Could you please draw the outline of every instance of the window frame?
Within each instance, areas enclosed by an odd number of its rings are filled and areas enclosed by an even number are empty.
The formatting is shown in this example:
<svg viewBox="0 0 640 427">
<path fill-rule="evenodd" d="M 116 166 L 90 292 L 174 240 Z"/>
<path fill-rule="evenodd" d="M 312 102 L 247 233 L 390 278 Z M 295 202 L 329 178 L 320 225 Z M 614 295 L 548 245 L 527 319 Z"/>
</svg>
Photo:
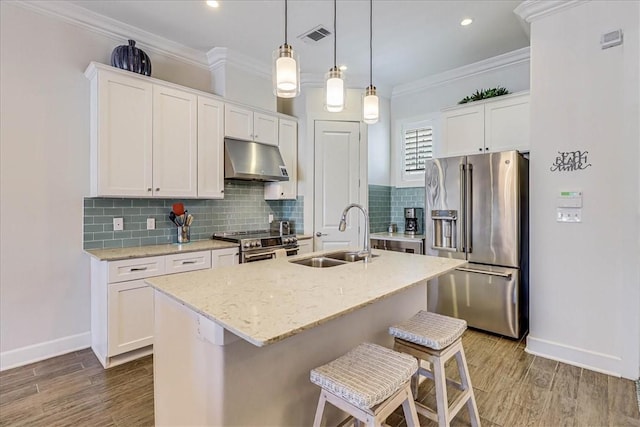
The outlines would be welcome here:
<svg viewBox="0 0 640 427">
<path fill-rule="evenodd" d="M 418 172 L 406 172 L 405 159 L 405 135 L 406 131 L 428 127 L 432 128 L 432 154 L 434 158 L 437 157 L 437 147 L 439 139 L 439 122 L 440 117 L 439 113 L 434 113 L 429 115 L 401 120 L 396 121 L 396 137 L 394 138 L 395 144 L 395 154 L 393 162 L 395 179 L 395 186 L 399 188 L 406 187 L 424 187 L 424 171 Z"/>
</svg>

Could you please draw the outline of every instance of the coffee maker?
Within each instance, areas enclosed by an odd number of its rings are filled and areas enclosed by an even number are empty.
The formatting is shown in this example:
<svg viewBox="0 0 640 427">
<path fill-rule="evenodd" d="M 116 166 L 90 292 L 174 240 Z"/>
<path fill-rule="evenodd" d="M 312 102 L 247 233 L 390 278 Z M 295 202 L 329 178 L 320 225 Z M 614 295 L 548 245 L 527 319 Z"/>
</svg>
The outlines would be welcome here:
<svg viewBox="0 0 640 427">
<path fill-rule="evenodd" d="M 419 235 L 423 234 L 424 216 L 424 209 L 415 207 L 413 208 L 404 208 L 405 226 L 405 234 L 412 235 Z"/>
</svg>

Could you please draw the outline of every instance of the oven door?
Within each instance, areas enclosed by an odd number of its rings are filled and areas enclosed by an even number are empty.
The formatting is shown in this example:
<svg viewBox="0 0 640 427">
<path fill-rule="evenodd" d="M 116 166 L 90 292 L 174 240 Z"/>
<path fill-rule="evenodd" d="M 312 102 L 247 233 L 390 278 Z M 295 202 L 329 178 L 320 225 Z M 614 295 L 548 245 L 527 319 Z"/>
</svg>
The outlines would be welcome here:
<svg viewBox="0 0 640 427">
<path fill-rule="evenodd" d="M 246 263 L 267 260 L 271 259 L 276 258 L 278 248 L 269 248 L 259 251 L 243 252 L 241 256 L 240 263 Z M 293 256 L 298 254 L 299 246 L 294 247 L 286 248 L 286 256 Z"/>
</svg>

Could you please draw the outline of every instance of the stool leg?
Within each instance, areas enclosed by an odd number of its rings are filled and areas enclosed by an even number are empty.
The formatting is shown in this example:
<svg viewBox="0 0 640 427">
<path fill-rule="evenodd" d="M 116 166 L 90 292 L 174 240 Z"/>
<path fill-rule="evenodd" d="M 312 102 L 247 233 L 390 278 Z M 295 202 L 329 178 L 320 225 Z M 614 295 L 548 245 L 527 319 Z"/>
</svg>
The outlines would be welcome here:
<svg viewBox="0 0 640 427">
<path fill-rule="evenodd" d="M 434 378 L 435 382 L 437 407 L 437 414 L 439 427 L 449 426 L 449 410 L 446 383 L 445 367 L 442 358 L 437 357 L 432 362 Z"/>
<path fill-rule="evenodd" d="M 320 427 L 321 425 L 326 399 L 325 392 L 321 391 L 315 416 L 314 420 L 313 427 Z"/>
<path fill-rule="evenodd" d="M 408 427 L 420 427 L 419 419 L 418 418 L 415 404 L 413 394 L 407 389 L 407 398 L 403 401 L 402 405 L 406 423 Z"/>
<path fill-rule="evenodd" d="M 455 354 L 462 385 L 464 390 L 468 390 L 470 395 L 467 401 L 467 406 L 472 427 L 480 427 L 480 421 L 473 388 L 471 382 L 463 346 L 460 343 L 459 351 Z"/>
</svg>

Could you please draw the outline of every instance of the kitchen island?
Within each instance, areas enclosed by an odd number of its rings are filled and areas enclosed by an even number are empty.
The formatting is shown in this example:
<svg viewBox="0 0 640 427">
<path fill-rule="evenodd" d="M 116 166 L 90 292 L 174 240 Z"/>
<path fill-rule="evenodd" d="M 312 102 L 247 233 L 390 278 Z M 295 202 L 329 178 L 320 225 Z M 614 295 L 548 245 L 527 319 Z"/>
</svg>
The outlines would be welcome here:
<svg viewBox="0 0 640 427">
<path fill-rule="evenodd" d="M 309 380 L 309 370 L 340 356 L 364 340 L 390 346 L 392 341 L 387 332 L 388 326 L 411 316 L 426 306 L 426 282 L 465 263 L 465 261 L 380 251 L 371 263 L 357 262 L 326 268 L 315 268 L 288 262 L 311 255 L 286 258 L 148 279 L 155 296 L 154 374 L 155 425 L 184 425 L 293 426 L 308 425 L 312 422 L 319 391 Z M 344 416 L 340 412 L 327 410 L 328 421 L 335 423 Z"/>
</svg>

